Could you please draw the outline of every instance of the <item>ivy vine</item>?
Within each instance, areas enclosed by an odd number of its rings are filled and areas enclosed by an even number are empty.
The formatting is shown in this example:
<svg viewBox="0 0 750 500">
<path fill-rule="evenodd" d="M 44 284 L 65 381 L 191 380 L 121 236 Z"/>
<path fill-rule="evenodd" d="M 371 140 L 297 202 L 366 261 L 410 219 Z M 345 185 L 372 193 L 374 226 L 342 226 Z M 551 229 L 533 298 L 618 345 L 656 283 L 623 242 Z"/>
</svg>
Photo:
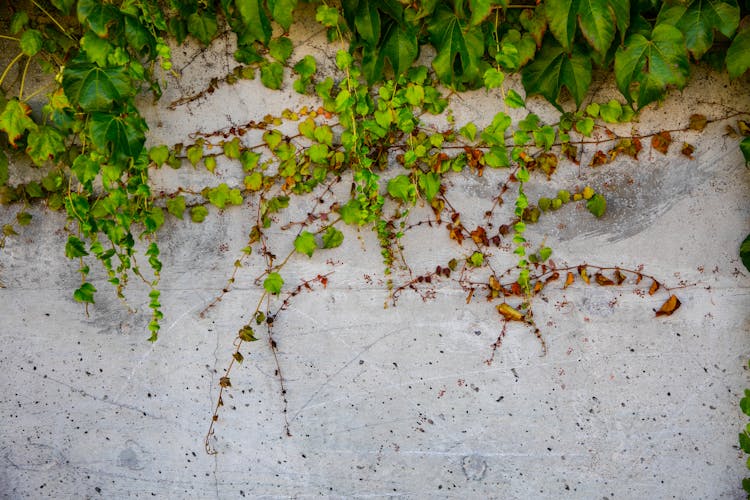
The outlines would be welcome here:
<svg viewBox="0 0 750 500">
<path fill-rule="evenodd" d="M 203 222 L 211 205 L 221 209 L 257 199 L 258 213 L 226 287 L 209 308 L 231 291 L 237 272 L 252 253 L 261 250 L 265 263 L 258 282 L 264 290 L 249 320 L 237 333 L 233 358 L 223 377 L 208 436 L 212 436 L 234 364 L 244 361 L 243 346 L 257 339 L 255 329 L 265 325 L 274 355 L 273 321 L 295 295 L 328 283 L 326 274 L 290 286 L 282 271 L 289 259 L 337 247 L 343 243 L 342 224 L 372 227 L 380 243 L 391 302 L 407 289 L 422 293 L 424 284 L 452 278 L 471 296 L 485 292 L 504 320 L 526 323 L 546 350 L 543 336 L 533 321 L 532 300 L 557 279 L 567 288 L 577 280 L 602 286 L 647 285 L 648 294 L 665 293 L 665 301 L 656 316 L 672 314 L 681 305 L 673 290 L 642 270 L 580 264 L 558 268 L 551 259 L 553 250 L 542 242 L 534 250 L 525 229 L 549 212 L 579 202 L 596 218 L 606 213 L 606 197 L 589 186 L 565 186 L 546 197 L 530 200 L 523 187 L 533 175 L 553 177 L 560 161 L 582 162 L 581 145 L 595 142 L 599 148 L 589 162 L 594 168 L 625 154 L 637 159 L 645 139 L 656 150 L 666 154 L 675 131 L 658 131 L 640 136 L 618 137 L 607 125 L 630 121 L 644 107 L 687 85 L 693 65 L 704 62 L 739 79 L 750 69 L 750 2 L 731 0 L 621 0 L 463 0 L 399 1 L 351 0 L 299 2 L 294 0 L 20 0 L 3 6 L 0 39 L 10 56 L 0 76 L 0 203 L 19 207 L 15 222 L 4 225 L 0 246 L 33 220 L 26 208 L 35 201 L 67 214 L 65 255 L 77 262 L 82 281 L 72 296 L 88 308 L 99 291 L 88 279 L 91 260 L 99 261 L 120 299 L 131 278 L 149 285 L 150 341 L 157 341 L 162 315 L 158 285 L 162 267 L 157 236 L 168 215 Z M 137 98 L 149 92 L 156 100 L 175 75 L 170 49 L 189 41 L 207 46 L 226 32 L 235 36 L 237 68 L 199 93 L 171 103 L 174 108 L 213 92 L 217 87 L 256 77 L 271 90 L 290 84 L 296 92 L 317 96 L 319 109 L 299 109 L 227 129 L 193 135 L 192 144 L 145 146 L 149 127 L 138 109 Z M 395 284 L 391 277 L 395 269 L 408 269 L 399 246 L 413 207 L 419 202 L 431 207 L 435 223 L 457 242 L 462 253 L 434 270 Z M 486 169 L 506 169 L 508 178 L 489 208 L 485 224 L 467 228 L 447 195 L 446 175 L 467 170 L 479 175 Z M 241 164 L 244 174 L 240 188 L 225 183 L 199 190 L 156 191 L 149 176 L 156 168 L 190 165 L 215 172 L 218 156 Z M 289 28 L 303 15 L 314 15 L 336 47 L 336 74 L 321 77 L 314 57 L 296 58 Z M 448 112 L 451 93 L 475 88 L 499 89 L 502 97 L 491 123 L 481 131 L 472 123 L 454 127 Z M 293 196 L 311 194 L 319 198 L 321 208 L 296 225 L 292 251 L 280 258 L 268 249 L 267 231 Z M 547 123 L 530 111 L 514 123 L 509 110 L 524 110 L 526 98 L 505 86 L 506 75 L 519 72 L 526 96 L 541 95 L 560 111 L 558 122 Z M 612 73 L 622 98 L 584 105 L 595 69 Z M 739 148 L 750 162 L 750 129 L 744 112 L 736 112 Z M 516 254 L 514 268 L 496 271 L 489 257 L 491 247 Z M 41 170 L 41 181 L 19 182 L 14 169 L 26 162 Z M 348 199 L 332 200 L 333 186 L 347 176 L 354 182 Z M 49 84 L 29 93 L 28 75 L 40 70 L 49 74 Z M 501 225 L 495 217 L 509 189 L 514 193 L 513 208 Z M 440 130 L 424 124 L 422 116 L 432 114 L 449 118 Z M 693 114 L 687 129 L 699 131 L 715 120 Z M 743 264 L 750 270 L 750 234 L 739 249 Z M 739 436 L 742 449 L 750 454 L 750 427 Z M 609 133 L 607 140 L 590 139 L 597 129 Z M 251 131 L 261 138 L 254 145 L 242 138 Z M 397 176 L 386 175 L 386 166 L 400 164 Z M 740 406 L 750 417 L 750 391 Z M 680 153 L 692 158 L 693 146 L 683 143 Z M 295 122 L 298 133 L 290 137 L 282 130 Z M 505 326 L 492 350 L 500 347 Z M 433 54 L 424 67 L 424 52 Z"/>
</svg>

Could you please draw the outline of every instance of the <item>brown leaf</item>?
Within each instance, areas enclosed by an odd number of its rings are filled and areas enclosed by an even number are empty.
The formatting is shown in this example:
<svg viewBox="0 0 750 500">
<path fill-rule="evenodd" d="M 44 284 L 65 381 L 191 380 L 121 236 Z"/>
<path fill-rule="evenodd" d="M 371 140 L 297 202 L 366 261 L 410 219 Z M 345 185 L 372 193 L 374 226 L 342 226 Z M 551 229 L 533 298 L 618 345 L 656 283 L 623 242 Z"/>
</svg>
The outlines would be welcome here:
<svg viewBox="0 0 750 500">
<path fill-rule="evenodd" d="M 558 165 L 558 157 L 551 153 L 541 153 L 537 158 L 537 163 L 543 172 L 544 171 L 548 178 L 552 176 L 555 172 Z"/>
<path fill-rule="evenodd" d="M 690 120 L 689 129 L 697 131 L 701 131 L 705 128 L 707 124 L 707 120 L 705 116 L 700 114 L 694 114 L 690 116 Z"/>
<path fill-rule="evenodd" d="M 562 144 L 562 154 L 569 160 L 575 164 L 580 164 L 577 158 L 578 154 L 578 147 L 567 142 Z"/>
<path fill-rule="evenodd" d="M 523 321 L 525 315 L 505 302 L 496 306 L 496 308 L 501 315 L 508 321 Z"/>
<path fill-rule="evenodd" d="M 489 240 L 487 236 L 484 227 L 478 226 L 475 230 L 470 233 L 471 238 L 476 244 L 481 245 L 489 246 Z"/>
<path fill-rule="evenodd" d="M 693 154 L 695 150 L 694 146 L 690 144 L 685 142 L 682 147 L 681 154 L 687 157 L 692 160 L 693 158 L 694 160 Z"/>
<path fill-rule="evenodd" d="M 663 316 L 669 316 L 680 307 L 681 303 L 675 295 L 671 295 L 667 300 L 656 313 L 656 317 Z"/>
<path fill-rule="evenodd" d="M 535 294 L 542 290 L 543 286 L 544 288 L 544 283 L 540 281 L 537 281 L 534 286 L 532 292 Z"/>
<path fill-rule="evenodd" d="M 596 273 L 595 275 L 595 279 L 597 283 L 601 286 L 610 286 L 616 284 L 612 280 L 608 278 L 601 273 Z"/>
<path fill-rule="evenodd" d="M 545 284 L 549 283 L 558 279 L 559 279 L 560 275 L 558 272 L 554 272 L 545 280 Z"/>
<path fill-rule="evenodd" d="M 667 154 L 669 146 L 672 141 L 670 133 L 667 131 L 663 131 L 653 136 L 652 135 L 651 145 L 652 147 L 663 154 Z"/>
<path fill-rule="evenodd" d="M 648 293 L 650 294 L 648 295 L 653 295 L 657 292 L 660 287 L 660 284 L 655 280 L 653 280 L 652 285 L 651 285 Z"/>
<path fill-rule="evenodd" d="M 575 278 L 573 273 L 572 272 L 568 272 L 566 278 L 565 284 L 564 285 L 564 289 L 574 283 Z"/>
<path fill-rule="evenodd" d="M 621 285 L 626 279 L 626 277 L 618 268 L 615 272 L 615 278 L 617 285 Z"/>
<path fill-rule="evenodd" d="M 608 156 L 602 151 L 598 149 L 590 161 L 589 166 L 594 168 L 599 166 L 604 165 L 609 162 Z"/>
<path fill-rule="evenodd" d="M 230 378 L 225 376 L 226 377 L 221 377 L 219 383 L 221 387 L 225 388 L 227 387 L 231 387 L 231 385 Z"/>
<path fill-rule="evenodd" d="M 579 266 L 578 269 L 579 274 L 583 280 L 586 284 L 590 284 L 590 279 L 587 273 L 586 267 L 582 266 Z"/>
<path fill-rule="evenodd" d="M 500 283 L 493 274 L 489 279 L 489 284 L 490 288 L 494 291 L 498 291 L 502 289 L 502 285 Z"/>
</svg>

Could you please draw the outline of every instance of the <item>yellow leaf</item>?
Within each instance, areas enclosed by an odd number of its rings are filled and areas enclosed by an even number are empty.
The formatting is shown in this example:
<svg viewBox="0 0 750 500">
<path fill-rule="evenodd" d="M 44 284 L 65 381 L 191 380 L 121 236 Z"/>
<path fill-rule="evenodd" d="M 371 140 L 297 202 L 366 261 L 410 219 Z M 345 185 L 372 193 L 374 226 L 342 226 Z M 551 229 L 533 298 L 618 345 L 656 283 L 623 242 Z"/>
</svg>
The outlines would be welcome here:
<svg viewBox="0 0 750 500">
<path fill-rule="evenodd" d="M 519 311 L 506 303 L 503 303 L 496 306 L 499 313 L 508 321 L 524 321 L 524 315 Z"/>
</svg>

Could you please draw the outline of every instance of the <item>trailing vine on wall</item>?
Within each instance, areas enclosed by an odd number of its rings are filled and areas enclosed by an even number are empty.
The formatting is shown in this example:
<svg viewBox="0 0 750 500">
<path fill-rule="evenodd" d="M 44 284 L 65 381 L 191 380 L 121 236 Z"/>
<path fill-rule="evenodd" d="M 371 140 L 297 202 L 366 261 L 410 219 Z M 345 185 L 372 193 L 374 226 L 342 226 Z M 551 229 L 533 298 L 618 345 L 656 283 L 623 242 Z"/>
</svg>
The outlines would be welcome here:
<svg viewBox="0 0 750 500">
<path fill-rule="evenodd" d="M 527 240 L 526 228 L 551 212 L 579 203 L 596 219 L 606 213 L 606 195 L 588 186 L 564 186 L 544 197 L 530 199 L 523 188 L 534 175 L 552 179 L 563 161 L 597 167 L 624 155 L 637 159 L 644 142 L 666 155 L 676 132 L 702 130 L 712 122 L 734 118 L 742 154 L 750 162 L 750 130 L 743 110 L 712 118 L 694 114 L 685 128 L 619 137 L 609 125 L 631 121 L 642 108 L 687 85 L 693 64 L 707 63 L 737 79 L 750 69 L 750 2 L 733 0 L 631 1 L 385 0 L 299 1 L 291 0 L 23 0 L 2 6 L 0 39 L 10 55 L 0 77 L 0 204 L 18 206 L 15 222 L 4 224 L 0 246 L 33 220 L 27 206 L 38 201 L 67 214 L 65 255 L 77 262 L 82 281 L 72 296 L 87 307 L 99 292 L 88 279 L 91 260 L 99 261 L 120 299 L 130 279 L 140 279 L 149 286 L 151 342 L 157 340 L 163 314 L 159 298 L 160 255 L 157 236 L 167 216 L 204 221 L 210 204 L 220 209 L 257 199 L 257 215 L 227 285 L 205 312 L 231 291 L 238 272 L 253 252 L 261 252 L 265 265 L 258 280 L 263 290 L 249 321 L 237 331 L 233 356 L 223 377 L 206 442 L 208 450 L 234 365 L 243 362 L 246 343 L 257 340 L 255 329 L 264 326 L 274 356 L 277 348 L 272 332 L 274 321 L 296 295 L 328 284 L 328 273 L 292 284 L 284 281 L 284 266 L 293 258 L 307 258 L 343 244 L 342 224 L 373 228 L 380 245 L 391 304 L 409 289 L 428 299 L 430 283 L 453 280 L 467 292 L 467 301 L 480 294 L 494 304 L 503 325 L 488 362 L 500 345 L 508 322 L 525 323 L 547 350 L 543 334 L 534 322 L 532 302 L 552 283 L 643 287 L 643 293 L 666 295 L 657 316 L 672 314 L 681 304 L 674 290 L 642 270 L 580 263 L 572 266 L 556 266 L 549 245 Z M 197 94 L 170 103 L 175 108 L 240 80 L 258 78 L 270 90 L 286 87 L 318 98 L 319 108 L 290 109 L 260 121 L 192 135 L 190 143 L 145 147 L 148 129 L 135 100 L 146 92 L 159 99 L 163 86 L 178 75 L 171 64 L 171 48 L 192 40 L 205 46 L 229 31 L 236 37 L 236 69 Z M 508 173 L 495 198 L 489 200 L 484 223 L 469 227 L 451 201 L 446 177 L 465 170 L 481 177 L 487 168 Z M 149 177 L 155 169 L 190 165 L 214 172 L 218 156 L 243 166 L 242 187 L 232 188 L 226 183 L 198 190 L 157 191 Z M 458 246 L 457 256 L 432 271 L 413 273 L 403 255 L 402 237 L 410 228 L 426 224 L 445 232 Z M 314 57 L 295 57 L 289 27 L 303 15 L 313 15 L 336 48 L 336 73 L 321 77 Z M 449 109 L 452 94 L 474 88 L 499 89 L 502 96 L 489 127 L 453 123 Z M 269 247 L 268 232 L 293 196 L 315 196 L 319 207 L 303 220 L 282 228 L 294 232 L 293 249 L 280 257 Z M 559 120 L 550 124 L 526 109 L 525 97 L 504 85 L 507 74 L 520 73 L 526 96 L 541 95 L 559 110 Z M 612 72 L 622 97 L 605 102 L 586 101 L 594 69 Z M 27 162 L 42 171 L 41 181 L 20 182 L 15 168 Z M 492 252 L 515 253 L 517 262 L 511 269 L 496 269 Z M 50 75 L 49 84 L 29 92 L 29 75 L 40 70 Z M 432 218 L 415 222 L 409 216 L 417 204 L 430 207 Z M 346 199 L 335 198 L 336 186 L 346 178 L 352 186 Z M 750 235 L 739 248 L 742 261 L 750 270 Z M 426 67 L 417 62 L 427 45 L 435 53 Z M 446 117 L 442 127 L 427 126 L 423 116 Z M 741 449 L 750 454 L 750 428 L 740 436 Z M 683 142 L 679 153 L 691 159 L 694 146 Z M 410 276 L 403 283 L 393 280 L 396 269 Z M 595 145 L 596 153 L 583 157 L 582 145 Z M 740 406 L 750 416 L 749 394 Z M 285 381 L 277 362 L 282 395 Z"/>
</svg>

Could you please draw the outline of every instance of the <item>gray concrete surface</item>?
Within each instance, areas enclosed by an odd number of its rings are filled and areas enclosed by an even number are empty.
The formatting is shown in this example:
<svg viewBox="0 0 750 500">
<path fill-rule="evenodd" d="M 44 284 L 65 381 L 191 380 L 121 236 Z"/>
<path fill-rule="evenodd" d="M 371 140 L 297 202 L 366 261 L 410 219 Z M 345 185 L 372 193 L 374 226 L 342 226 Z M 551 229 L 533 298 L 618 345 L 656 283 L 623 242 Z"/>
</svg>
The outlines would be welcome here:
<svg viewBox="0 0 750 500">
<path fill-rule="evenodd" d="M 538 244 L 546 237 L 558 265 L 583 263 L 643 268 L 676 289 L 683 306 L 673 316 L 655 319 L 653 312 L 666 297 L 643 294 L 643 286 L 552 288 L 533 306 L 549 350 L 543 357 L 538 340 L 524 328 L 511 326 L 493 364 L 485 363 L 502 325 L 495 309 L 479 297 L 466 305 L 466 293 L 453 282 L 435 283 L 431 300 L 406 292 L 395 307 L 382 307 L 386 299 L 379 251 L 374 233 L 347 228 L 343 246 L 315 258 L 295 256 L 283 274 L 289 284 L 333 270 L 327 289 L 299 295 L 278 318 L 274 332 L 286 386 L 291 437 L 285 436 L 284 405 L 269 343 L 255 342 L 234 374 L 216 432 L 217 456 L 205 455 L 203 445 L 221 375 L 230 358 L 233 337 L 259 299 L 257 259 L 241 270 L 235 289 L 203 318 L 199 314 L 223 287 L 244 242 L 257 201 L 219 213 L 213 209 L 203 225 L 169 219 L 160 239 L 165 267 L 161 288 L 166 319 L 158 343 L 146 343 L 147 310 L 142 288 L 135 283 L 128 292 L 132 314 L 114 297 L 97 269 L 93 279 L 100 291 L 88 317 L 71 296 L 78 281 L 75 266 L 64 258 L 64 217 L 34 207 L 34 222 L 0 252 L 0 336 L 0 496 L 7 498 L 236 498 L 241 497 L 562 498 L 740 498 L 746 460 L 735 444 L 744 421 L 737 404 L 747 380 L 750 279 L 737 257 L 737 247 L 750 228 L 750 172 L 744 166 L 735 139 L 726 136 L 727 121 L 710 125 L 705 132 L 674 134 L 676 143 L 665 157 L 645 143 L 640 163 L 623 159 L 597 170 L 564 163 L 552 182 L 536 176 L 527 188 L 530 198 L 589 183 L 606 193 L 610 211 L 599 221 L 580 208 L 567 207 L 530 228 L 530 238 Z M 256 80 L 218 89 L 212 96 L 169 110 L 169 101 L 201 90 L 210 78 L 232 68 L 231 49 L 218 42 L 207 55 L 191 47 L 176 50 L 175 61 L 184 78 L 170 82 L 163 101 L 148 110 L 152 144 L 184 142 L 192 130 L 212 130 L 305 103 L 287 87 L 280 92 L 265 91 Z M 700 72 L 687 90 L 644 112 L 639 122 L 619 129 L 644 132 L 685 126 L 692 112 L 716 118 L 750 106 L 746 82 L 730 82 L 720 75 Z M 468 173 L 451 177 L 450 196 L 468 225 L 478 223 L 505 172 L 486 172 L 482 178 Z M 443 232 L 419 227 L 405 233 L 405 257 L 416 273 L 471 251 L 448 241 Z M 217 177 L 187 169 L 155 173 L 163 186 L 242 182 L 237 165 L 220 163 Z M 452 100 L 457 122 L 487 123 L 498 107 L 496 94 L 477 92 Z M 316 203 L 309 197 L 296 201 L 282 220 L 297 220 Z M 307 43 L 296 54 L 324 54 L 321 38 L 292 34 Z M 292 246 L 293 233 L 276 232 L 273 245 L 281 255 Z M 611 82 L 602 82 L 593 98 L 601 103 L 616 95 Z M 489 258 L 501 270 L 513 263 L 510 253 L 498 251 Z M 682 140 L 696 145 L 694 161 L 678 154 Z M 535 98 L 529 108 L 551 118 L 554 110 Z M 429 211 L 418 206 L 409 220 L 424 220 Z M 15 216 L 14 209 L 1 208 L 0 224 Z M 396 283 L 406 280 L 405 272 L 396 272 Z"/>
</svg>

